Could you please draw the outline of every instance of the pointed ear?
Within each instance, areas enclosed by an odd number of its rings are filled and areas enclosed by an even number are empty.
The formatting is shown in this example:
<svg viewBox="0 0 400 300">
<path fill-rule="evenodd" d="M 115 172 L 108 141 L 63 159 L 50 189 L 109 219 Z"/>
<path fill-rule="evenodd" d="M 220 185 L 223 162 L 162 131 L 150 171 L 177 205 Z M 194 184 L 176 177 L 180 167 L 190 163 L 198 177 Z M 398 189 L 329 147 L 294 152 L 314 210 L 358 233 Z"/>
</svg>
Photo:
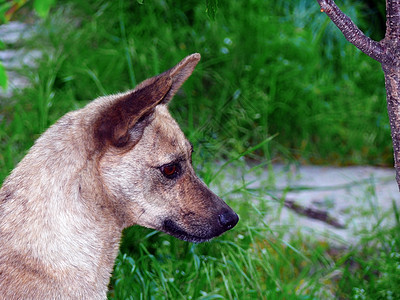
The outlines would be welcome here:
<svg viewBox="0 0 400 300">
<path fill-rule="evenodd" d="M 195 53 L 190 55 L 185 58 L 173 68 L 163 73 L 168 73 L 172 80 L 172 84 L 171 88 L 163 99 L 162 103 L 167 103 L 170 101 L 186 80 L 192 73 L 197 64 L 200 60 L 201 57 L 199 53 Z"/>
<path fill-rule="evenodd" d="M 143 132 L 144 127 L 143 120 L 146 116 L 150 115 L 156 105 L 162 101 L 170 89 L 172 84 L 171 78 L 168 75 L 164 76 L 159 76 L 146 80 L 146 84 L 126 94 L 121 95 L 111 101 L 112 103 L 103 109 L 100 113 L 94 126 L 95 130 L 95 138 L 101 146 L 110 144 L 116 147 L 121 147 L 125 146 L 129 143 L 137 143 Z M 135 135 L 135 141 L 130 140 L 132 137 L 129 131 L 138 123 L 142 124 L 143 129 L 139 126 L 138 131 Z"/>
<path fill-rule="evenodd" d="M 95 138 L 102 149 L 104 145 L 110 144 L 116 147 L 132 146 L 139 141 L 148 122 L 146 117 L 150 115 L 158 104 L 164 104 L 169 102 L 184 82 L 191 74 L 200 59 L 200 54 L 195 53 L 185 58 L 173 68 L 159 75 L 146 80 L 141 83 L 132 91 L 125 94 L 112 97 L 108 105 L 101 111 L 94 124 Z"/>
</svg>

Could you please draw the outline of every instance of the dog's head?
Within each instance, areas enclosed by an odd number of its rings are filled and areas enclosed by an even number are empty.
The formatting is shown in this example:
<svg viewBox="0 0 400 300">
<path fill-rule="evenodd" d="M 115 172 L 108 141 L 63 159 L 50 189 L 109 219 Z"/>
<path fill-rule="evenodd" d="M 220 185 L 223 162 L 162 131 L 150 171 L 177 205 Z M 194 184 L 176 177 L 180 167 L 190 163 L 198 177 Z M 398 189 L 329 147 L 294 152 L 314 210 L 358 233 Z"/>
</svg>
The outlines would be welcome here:
<svg viewBox="0 0 400 300">
<path fill-rule="evenodd" d="M 116 214 L 123 226 L 136 224 L 162 231 L 181 239 L 196 242 L 206 241 L 234 227 L 238 221 L 238 215 L 209 189 L 196 175 L 191 165 L 192 147 L 167 109 L 167 104 L 192 72 L 201 57 L 198 53 L 187 57 L 171 69 L 138 85 L 135 90 L 122 94 L 101 98 L 86 107 L 99 112 L 94 122 L 93 131 L 95 147 L 98 154 L 98 166 L 100 179 Z"/>
</svg>

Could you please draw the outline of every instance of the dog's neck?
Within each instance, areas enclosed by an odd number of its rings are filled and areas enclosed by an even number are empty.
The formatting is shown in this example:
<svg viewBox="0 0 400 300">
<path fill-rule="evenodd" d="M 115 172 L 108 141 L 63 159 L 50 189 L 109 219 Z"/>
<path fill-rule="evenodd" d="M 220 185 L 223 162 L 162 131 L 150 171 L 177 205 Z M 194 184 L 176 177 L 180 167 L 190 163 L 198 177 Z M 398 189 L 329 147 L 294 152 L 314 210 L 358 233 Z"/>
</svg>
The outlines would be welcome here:
<svg viewBox="0 0 400 300">
<path fill-rule="evenodd" d="M 85 155 L 83 149 L 74 149 L 75 145 L 64 140 L 69 137 L 61 137 L 60 141 L 43 146 L 46 141 L 45 135 L 37 141 L 41 148 L 34 146 L 5 182 L 0 192 L 0 200 L 3 204 L 0 209 L 0 240 L 2 244 L 0 251 L 0 262 L 5 261 L 17 260 L 22 263 L 16 268 L 30 268 L 34 274 L 36 270 L 46 273 L 53 278 L 55 284 L 65 286 L 65 293 L 87 299 L 91 298 L 90 294 L 82 295 L 77 293 L 83 292 L 106 296 L 107 287 L 117 253 L 122 230 L 121 226 L 113 214 L 112 207 L 107 205 L 100 180 L 93 180 L 95 164 L 83 159 L 76 159 L 80 155 Z M 43 149 L 47 149 L 48 153 L 43 153 Z M 93 175 L 87 178 L 89 172 Z"/>
</svg>

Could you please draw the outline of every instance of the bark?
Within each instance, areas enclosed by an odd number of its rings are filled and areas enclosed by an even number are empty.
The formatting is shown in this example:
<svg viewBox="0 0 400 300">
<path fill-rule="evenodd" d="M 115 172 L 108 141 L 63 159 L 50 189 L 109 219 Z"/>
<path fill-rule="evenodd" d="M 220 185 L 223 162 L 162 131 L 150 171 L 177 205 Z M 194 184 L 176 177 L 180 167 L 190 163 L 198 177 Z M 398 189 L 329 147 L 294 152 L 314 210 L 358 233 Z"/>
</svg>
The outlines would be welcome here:
<svg viewBox="0 0 400 300">
<path fill-rule="evenodd" d="M 387 94 L 387 106 L 391 130 L 394 154 L 394 164 L 396 171 L 396 179 L 400 191 L 400 93 L 400 13 L 400 0 L 386 0 L 386 33 L 384 39 L 378 42 L 371 39 L 364 34 L 337 6 L 333 0 L 317 0 L 321 8 L 321 12 L 325 12 L 328 16 L 342 32 L 347 40 L 358 48 L 367 55 L 381 63 L 385 78 L 385 86 Z"/>
</svg>

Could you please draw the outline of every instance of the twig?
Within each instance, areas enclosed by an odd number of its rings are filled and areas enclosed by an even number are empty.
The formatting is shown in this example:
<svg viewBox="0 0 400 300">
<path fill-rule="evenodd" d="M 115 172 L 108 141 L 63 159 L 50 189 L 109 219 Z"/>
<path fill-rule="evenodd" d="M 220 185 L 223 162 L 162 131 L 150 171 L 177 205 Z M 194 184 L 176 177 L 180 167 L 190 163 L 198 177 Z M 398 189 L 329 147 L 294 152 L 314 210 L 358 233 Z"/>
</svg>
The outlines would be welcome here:
<svg viewBox="0 0 400 300">
<path fill-rule="evenodd" d="M 347 227 L 338 221 L 335 217 L 330 216 L 328 212 L 318 209 L 304 206 L 298 203 L 294 200 L 289 199 L 280 197 L 270 193 L 267 194 L 271 197 L 271 199 L 282 204 L 286 207 L 301 215 L 305 216 L 309 218 L 318 220 L 328 224 L 336 228 L 343 229 Z"/>
<path fill-rule="evenodd" d="M 349 17 L 340 10 L 333 0 L 317 0 L 321 8 L 321 12 L 325 12 L 328 16 L 341 31 L 347 40 L 354 45 L 363 52 L 377 61 L 382 62 L 384 55 L 384 50 L 382 46 L 377 42 L 371 39 L 364 34 L 352 21 Z"/>
<path fill-rule="evenodd" d="M 314 219 L 319 220 L 332 226 L 336 228 L 342 229 L 346 228 L 346 226 L 338 221 L 337 219 L 329 215 L 328 212 L 314 208 L 304 206 L 297 203 L 293 200 L 285 199 L 284 204 L 284 206 L 292 210 L 301 215 L 303 215 L 312 219 Z"/>
</svg>

